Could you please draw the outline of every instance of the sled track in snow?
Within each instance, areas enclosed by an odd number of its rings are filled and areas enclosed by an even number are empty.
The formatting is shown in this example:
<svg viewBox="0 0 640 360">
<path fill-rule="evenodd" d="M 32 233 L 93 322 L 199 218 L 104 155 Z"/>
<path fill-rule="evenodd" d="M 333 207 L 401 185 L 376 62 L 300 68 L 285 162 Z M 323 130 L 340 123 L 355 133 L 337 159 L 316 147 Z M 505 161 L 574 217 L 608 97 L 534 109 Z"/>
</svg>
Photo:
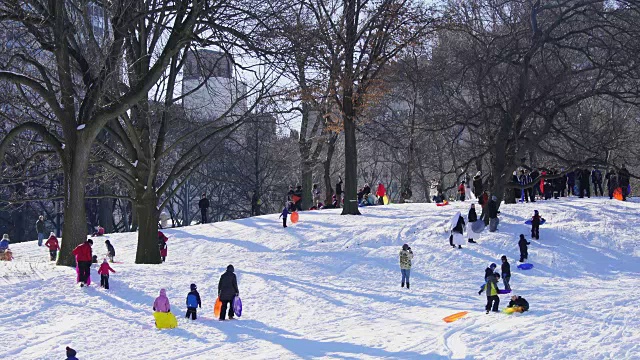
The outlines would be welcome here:
<svg viewBox="0 0 640 360">
<path fill-rule="evenodd" d="M 6 261 L 0 262 L 0 284 L 15 284 L 27 280 L 36 280 L 34 279 L 43 280 L 52 277 L 52 275 L 48 275 L 51 269 L 49 265 L 45 262 L 29 262 L 18 260 Z"/>
</svg>

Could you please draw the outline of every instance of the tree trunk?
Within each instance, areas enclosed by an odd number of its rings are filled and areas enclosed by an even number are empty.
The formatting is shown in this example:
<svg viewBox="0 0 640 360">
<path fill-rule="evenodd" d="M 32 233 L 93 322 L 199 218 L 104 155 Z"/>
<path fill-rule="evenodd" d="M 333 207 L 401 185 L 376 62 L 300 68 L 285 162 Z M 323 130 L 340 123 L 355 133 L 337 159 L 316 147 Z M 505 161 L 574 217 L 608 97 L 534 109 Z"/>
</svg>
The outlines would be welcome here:
<svg viewBox="0 0 640 360">
<path fill-rule="evenodd" d="M 161 263 L 161 259 L 158 246 L 158 229 L 159 211 L 157 207 L 158 200 L 153 189 L 145 190 L 142 194 L 136 196 L 136 200 L 135 206 L 138 217 L 139 230 L 138 233 L 138 241 L 135 264 L 157 264 Z"/>
<path fill-rule="evenodd" d="M 114 229 L 113 216 L 113 200 L 110 198 L 103 198 L 98 200 L 98 214 L 99 224 L 105 229 L 105 233 L 113 233 Z M 106 195 L 112 191 L 106 185 L 102 184 L 99 188 L 99 195 Z"/>
<path fill-rule="evenodd" d="M 312 199 L 312 195 L 311 195 L 313 183 L 313 170 L 311 165 L 308 161 L 302 160 L 302 197 L 301 204 L 302 210 L 307 210 L 311 207 Z"/>
<path fill-rule="evenodd" d="M 87 224 L 85 202 L 85 189 L 89 155 L 89 146 L 84 146 L 78 143 L 76 151 L 69 151 L 69 154 L 75 153 L 76 156 L 69 155 L 70 162 L 64 167 L 64 185 L 65 189 L 64 206 L 64 225 L 60 253 L 57 264 L 67 266 L 75 266 L 76 262 L 72 250 L 87 239 Z M 84 147 L 86 151 L 81 151 Z"/>
<path fill-rule="evenodd" d="M 325 204 L 331 204 L 333 194 L 331 176 L 330 178 L 332 159 L 335 152 L 335 144 L 338 137 L 337 134 L 331 136 L 328 143 L 327 152 L 327 156 L 325 161 L 323 165 L 324 169 L 325 196 Z"/>
<path fill-rule="evenodd" d="M 344 192 L 344 205 L 342 215 L 350 214 L 353 215 L 360 215 L 357 200 L 357 160 L 356 137 L 356 125 L 352 118 L 345 117 L 344 125 L 345 133 L 345 174 L 344 181 L 345 185 Z"/>
</svg>

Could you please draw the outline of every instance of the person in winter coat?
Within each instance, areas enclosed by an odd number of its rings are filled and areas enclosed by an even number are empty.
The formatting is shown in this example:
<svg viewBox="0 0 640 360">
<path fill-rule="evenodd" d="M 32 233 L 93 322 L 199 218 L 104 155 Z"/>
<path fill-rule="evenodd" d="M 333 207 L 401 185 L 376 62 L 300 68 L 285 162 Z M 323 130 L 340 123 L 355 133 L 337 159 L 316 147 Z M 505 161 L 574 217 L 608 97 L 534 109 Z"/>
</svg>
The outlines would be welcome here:
<svg viewBox="0 0 640 360">
<path fill-rule="evenodd" d="M 158 232 L 158 245 L 161 258 L 162 258 L 162 262 L 165 262 L 167 255 L 168 252 L 167 245 L 168 238 L 165 236 L 163 232 L 159 231 Z"/>
<path fill-rule="evenodd" d="M 521 312 L 528 311 L 529 309 L 529 304 L 526 299 L 522 298 L 521 296 L 513 295 L 511 296 L 511 300 L 509 303 L 507 307 L 509 308 L 513 307 L 517 307 L 520 309 L 516 309 L 517 312 Z"/>
<path fill-rule="evenodd" d="M 497 231 L 497 228 L 499 223 L 498 216 L 498 211 L 497 198 L 494 194 L 489 202 L 487 206 L 487 209 L 489 221 L 489 232 L 493 232 Z"/>
<path fill-rule="evenodd" d="M 451 230 L 450 241 L 450 245 L 454 248 L 458 245 L 458 249 L 462 249 L 461 245 L 464 244 L 463 237 L 463 233 L 465 225 L 464 219 L 458 211 L 451 222 L 452 227 Z"/>
<path fill-rule="evenodd" d="M 532 226 L 531 235 L 532 239 L 536 239 L 539 240 L 539 227 L 542 220 L 544 220 L 539 214 L 538 210 L 534 210 L 534 214 L 532 218 Z"/>
<path fill-rule="evenodd" d="M 105 233 L 105 229 L 99 225 L 96 227 L 96 231 L 91 235 L 94 236 L 103 236 Z"/>
<path fill-rule="evenodd" d="M 501 268 L 501 274 L 504 285 L 506 290 L 511 290 L 510 286 L 509 284 L 511 275 L 510 270 L 510 265 L 506 256 L 507 255 L 503 255 L 501 258 L 502 263 Z"/>
<path fill-rule="evenodd" d="M 109 273 L 110 271 L 114 273 L 116 272 L 116 271 L 112 269 L 107 261 L 107 259 L 104 259 L 98 270 L 98 274 L 100 274 L 101 278 L 101 282 L 100 286 L 106 289 L 109 289 Z"/>
<path fill-rule="evenodd" d="M 207 211 L 210 206 L 210 202 L 207 198 L 205 193 L 203 193 L 201 198 L 198 204 L 199 207 L 201 212 L 201 223 L 203 224 L 207 223 Z"/>
<path fill-rule="evenodd" d="M 618 179 L 617 175 L 613 169 L 611 169 L 606 175 L 605 177 L 607 181 L 607 187 L 610 200 L 614 198 L 613 197 L 614 192 L 618 186 Z"/>
<path fill-rule="evenodd" d="M 45 244 L 45 246 L 49 249 L 50 255 L 50 259 L 51 261 L 55 261 L 57 257 L 57 253 L 60 248 L 59 243 L 57 238 L 53 232 L 52 233 L 51 231 L 50 236 Z"/>
<path fill-rule="evenodd" d="M 482 194 L 478 199 L 478 203 L 481 205 L 482 209 L 480 219 L 484 221 L 485 226 L 489 225 L 489 220 L 487 208 L 489 201 L 489 196 L 488 191 L 485 190 Z"/>
<path fill-rule="evenodd" d="M 321 198 L 321 191 L 317 184 L 313 184 L 312 191 L 312 195 L 313 205 L 316 205 L 320 202 Z"/>
<path fill-rule="evenodd" d="M 386 190 L 381 181 L 378 185 L 377 192 L 376 190 L 376 195 L 378 202 L 379 205 L 384 205 L 384 197 L 386 194 Z"/>
<path fill-rule="evenodd" d="M 280 218 L 282 218 L 283 222 L 283 228 L 287 228 L 287 216 L 289 215 L 289 211 L 288 206 L 285 206 L 282 211 L 279 217 Z"/>
<path fill-rule="evenodd" d="M 40 215 L 37 221 L 36 222 L 36 227 L 38 238 L 38 246 L 42 246 L 43 241 L 45 236 L 46 228 L 45 230 L 45 225 L 44 216 Z"/>
<path fill-rule="evenodd" d="M 336 208 L 339 208 L 341 204 L 341 202 L 343 191 L 342 187 L 343 183 L 341 176 L 339 176 L 339 181 L 340 182 L 336 183 L 336 198 L 337 204 Z"/>
<path fill-rule="evenodd" d="M 581 172 L 580 177 L 580 183 L 579 196 L 580 198 L 584 198 L 585 193 L 588 198 L 590 198 L 590 186 L 589 181 L 590 177 L 590 173 L 588 169 L 584 169 L 580 170 L 577 170 Z"/>
<path fill-rule="evenodd" d="M 406 281 L 407 289 L 411 288 L 410 287 L 410 270 L 412 265 L 413 253 L 411 249 L 408 244 L 404 244 L 401 251 L 399 253 L 399 257 L 401 273 L 402 274 L 401 287 L 404 287 Z"/>
<path fill-rule="evenodd" d="M 568 173 L 567 172 L 567 177 L 568 195 L 573 195 L 573 196 L 577 195 L 575 191 L 576 177 L 576 172 L 572 171 Z"/>
<path fill-rule="evenodd" d="M 88 278 L 90 274 L 90 270 L 93 259 L 92 249 L 93 241 L 89 239 L 83 243 L 77 246 L 72 252 L 76 257 L 79 273 L 79 280 L 82 286 L 86 286 Z"/>
<path fill-rule="evenodd" d="M 66 349 L 66 356 L 67 356 L 66 360 L 78 360 L 76 356 L 77 353 L 76 350 L 73 349 L 67 346 Z"/>
<path fill-rule="evenodd" d="M 475 194 L 476 198 L 480 198 L 483 193 L 483 185 L 481 175 L 481 171 L 478 171 L 476 175 L 473 178 L 473 183 L 472 181 L 474 196 Z"/>
<path fill-rule="evenodd" d="M 465 188 L 465 183 L 466 182 L 462 181 L 458 188 L 458 193 L 460 202 L 461 201 L 465 201 L 465 193 L 466 195 Z"/>
<path fill-rule="evenodd" d="M 369 185 L 370 184 L 365 184 L 363 188 L 363 192 L 365 197 L 366 197 L 371 193 L 371 189 Z"/>
<path fill-rule="evenodd" d="M 600 196 L 604 196 L 602 184 L 603 182 L 603 176 L 601 171 L 594 166 L 593 170 L 591 172 L 591 181 L 593 185 L 594 193 L 595 196 L 598 196 L 598 191 L 600 192 Z"/>
<path fill-rule="evenodd" d="M 196 284 L 190 284 L 190 291 L 187 296 L 186 300 L 187 310 L 185 317 L 188 318 L 191 316 L 192 321 L 197 319 L 197 308 L 200 307 L 201 309 L 201 299 L 199 293 L 198 293 Z"/>
<path fill-rule="evenodd" d="M 228 311 L 228 315 L 229 319 L 234 319 L 234 313 L 232 303 L 234 297 L 239 296 L 239 292 L 236 275 L 234 273 L 234 269 L 233 265 L 228 265 L 227 269 L 225 273 L 221 275 L 218 286 L 218 295 L 222 304 L 220 315 L 220 320 L 224 322 L 227 309 L 229 307 Z"/>
<path fill-rule="evenodd" d="M 628 189 L 630 182 L 630 173 L 627 169 L 625 165 L 622 165 L 621 169 L 618 172 L 618 184 L 620 188 L 621 186 L 623 201 L 626 201 L 626 199 L 628 195 Z"/>
<path fill-rule="evenodd" d="M 478 220 L 477 214 L 475 208 L 475 204 L 471 204 L 471 206 L 468 214 L 467 229 L 467 234 L 468 242 L 471 243 L 476 243 L 476 241 L 474 241 L 475 233 L 472 227 L 473 223 L 477 222 Z"/>
<path fill-rule="evenodd" d="M 162 312 L 166 313 L 170 312 L 170 305 L 168 297 L 166 295 L 166 291 L 165 289 L 161 289 L 159 295 L 155 300 L 153 304 L 153 310 L 157 312 Z"/>
<path fill-rule="evenodd" d="M 497 266 L 495 263 L 491 263 L 485 270 L 485 274 L 484 278 L 485 282 L 487 281 L 489 276 L 492 276 L 495 272 L 495 268 L 496 270 Z"/>
<path fill-rule="evenodd" d="M 109 260 L 112 264 L 114 261 L 115 254 L 115 250 L 113 246 L 110 242 L 110 240 L 106 240 L 105 243 L 105 244 L 107 248 L 107 255 L 109 259 Z"/>
<path fill-rule="evenodd" d="M 495 273 L 488 276 L 486 282 L 481 291 L 486 290 L 487 303 L 485 307 L 486 314 L 489 314 L 489 311 L 498 312 L 499 304 L 500 300 L 498 294 L 498 287 L 497 283 L 498 281 L 498 277 L 496 273 Z"/>
<path fill-rule="evenodd" d="M 525 262 L 528 258 L 528 245 L 530 245 L 530 241 L 529 243 L 525 238 L 524 234 L 520 234 L 520 238 L 518 243 L 520 251 L 520 258 L 519 262 Z"/>
</svg>

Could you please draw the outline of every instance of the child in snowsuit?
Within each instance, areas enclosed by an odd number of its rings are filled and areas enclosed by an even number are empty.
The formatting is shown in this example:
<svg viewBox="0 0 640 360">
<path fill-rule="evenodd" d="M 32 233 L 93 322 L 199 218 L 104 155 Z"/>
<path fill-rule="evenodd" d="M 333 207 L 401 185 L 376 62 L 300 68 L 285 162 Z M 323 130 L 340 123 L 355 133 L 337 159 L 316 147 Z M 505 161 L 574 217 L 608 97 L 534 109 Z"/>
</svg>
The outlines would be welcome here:
<svg viewBox="0 0 640 360">
<path fill-rule="evenodd" d="M 166 295 L 166 291 L 165 289 L 161 289 L 159 295 L 155 300 L 153 306 L 153 310 L 157 312 L 162 312 L 166 313 L 170 312 L 170 305 L 169 300 Z"/>
<path fill-rule="evenodd" d="M 493 274 L 487 278 L 487 281 L 482 290 L 486 290 L 487 298 L 487 303 L 485 309 L 487 314 L 489 314 L 489 311 L 498 312 L 498 309 L 500 300 L 498 296 L 498 288 L 497 284 L 498 280 L 498 275 L 497 274 Z"/>
<path fill-rule="evenodd" d="M 282 211 L 281 216 L 280 214 L 279 218 L 282 218 L 283 222 L 283 228 L 287 228 L 287 216 L 289 215 L 289 211 L 287 207 L 288 206 L 285 206 Z"/>
<path fill-rule="evenodd" d="M 76 358 L 76 354 L 77 352 L 73 349 L 69 347 L 66 347 L 66 356 L 67 356 L 66 360 L 79 360 Z"/>
<path fill-rule="evenodd" d="M 57 238 L 52 231 L 50 235 L 50 236 L 45 244 L 45 246 L 49 249 L 50 255 L 50 259 L 51 261 L 55 261 L 57 256 L 57 251 L 60 249 L 58 240 L 57 239 Z"/>
<path fill-rule="evenodd" d="M 110 266 L 107 261 L 107 259 L 104 259 L 103 262 L 98 270 L 99 275 L 100 273 L 101 279 L 101 284 L 100 286 L 106 289 L 109 289 L 109 271 L 115 273 L 115 269 L 114 271 Z"/>
<path fill-rule="evenodd" d="M 189 318 L 191 314 L 192 321 L 197 319 L 197 308 L 200 307 L 201 309 L 201 299 L 199 293 L 198 293 L 196 284 L 191 284 L 190 287 L 191 291 L 188 294 L 186 299 L 187 311 L 185 317 Z"/>
<path fill-rule="evenodd" d="M 411 249 L 408 244 L 404 244 L 401 251 L 399 253 L 400 267 L 402 275 L 401 287 L 404 287 L 406 279 L 407 290 L 410 288 L 410 284 L 409 280 L 410 276 L 410 271 L 412 264 L 413 254 Z"/>
<path fill-rule="evenodd" d="M 504 254 L 501 258 L 502 262 L 501 269 L 502 273 L 502 277 L 505 288 L 505 290 L 511 290 L 510 286 L 509 284 L 511 275 L 510 272 L 510 265 L 505 255 Z"/>
<path fill-rule="evenodd" d="M 105 243 L 105 244 L 107 248 L 109 260 L 112 264 L 114 262 L 115 252 L 115 250 L 113 246 L 110 242 L 110 240 L 106 240 Z"/>
<path fill-rule="evenodd" d="M 532 226 L 531 235 L 532 239 L 536 239 L 539 240 L 539 227 L 542 219 L 543 220 L 544 220 L 539 214 L 538 210 L 534 210 L 534 214 L 532 218 Z"/>
<path fill-rule="evenodd" d="M 524 234 L 520 234 L 520 238 L 518 243 L 520 251 L 520 258 L 519 262 L 525 262 L 528 258 L 528 245 L 530 245 L 530 241 L 529 243 L 525 238 Z"/>
<path fill-rule="evenodd" d="M 529 309 L 529 303 L 523 298 L 519 296 L 515 295 L 513 295 L 512 297 L 511 295 L 511 300 L 507 307 L 509 308 L 514 307 L 518 308 L 516 310 L 517 312 L 521 312 L 528 311 Z"/>
</svg>

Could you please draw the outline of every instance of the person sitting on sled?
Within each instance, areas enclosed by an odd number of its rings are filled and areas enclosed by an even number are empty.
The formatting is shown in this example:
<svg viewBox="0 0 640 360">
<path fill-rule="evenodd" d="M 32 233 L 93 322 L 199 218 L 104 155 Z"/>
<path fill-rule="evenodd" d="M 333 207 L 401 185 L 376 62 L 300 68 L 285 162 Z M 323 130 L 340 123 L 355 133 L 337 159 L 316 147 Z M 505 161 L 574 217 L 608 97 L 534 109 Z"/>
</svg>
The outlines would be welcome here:
<svg viewBox="0 0 640 360">
<path fill-rule="evenodd" d="M 510 308 L 516 308 L 515 311 L 517 312 L 521 312 L 528 311 L 529 309 L 529 304 L 526 299 L 522 298 L 521 296 L 513 295 L 511 296 L 511 300 L 509 303 L 507 307 Z"/>
</svg>

